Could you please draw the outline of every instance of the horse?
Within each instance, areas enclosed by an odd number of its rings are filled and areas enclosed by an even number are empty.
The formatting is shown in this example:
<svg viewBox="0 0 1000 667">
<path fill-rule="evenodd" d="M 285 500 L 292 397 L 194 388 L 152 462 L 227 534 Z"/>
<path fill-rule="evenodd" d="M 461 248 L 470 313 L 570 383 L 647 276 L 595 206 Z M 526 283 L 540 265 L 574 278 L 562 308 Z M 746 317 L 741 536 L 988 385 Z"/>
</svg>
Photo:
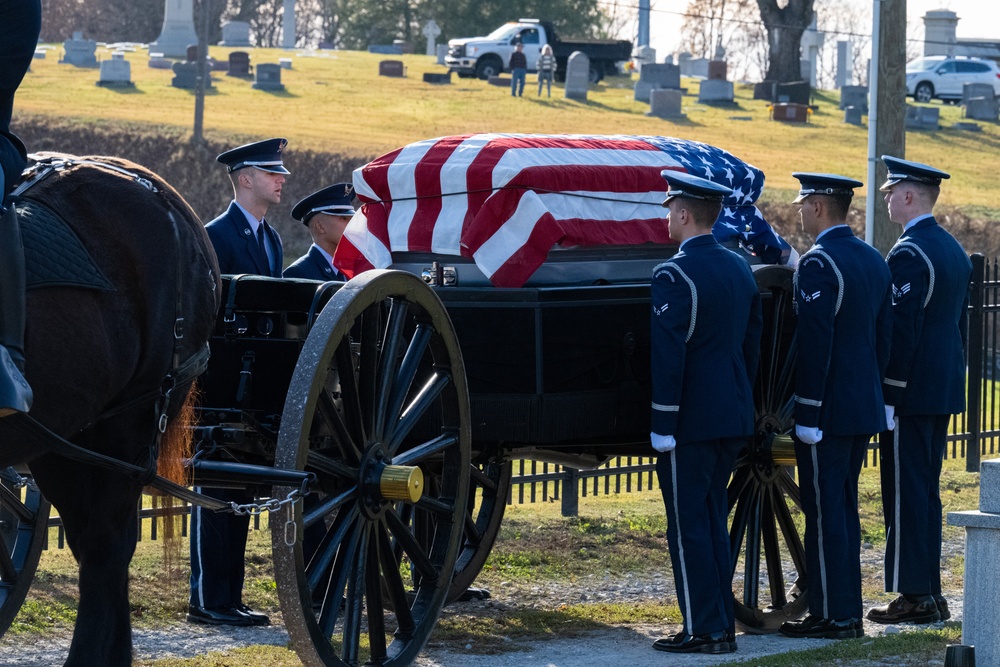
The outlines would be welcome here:
<svg viewBox="0 0 1000 667">
<path fill-rule="evenodd" d="M 43 495 L 57 508 L 65 528 L 66 541 L 79 565 L 79 608 L 66 666 L 131 665 L 132 645 L 127 571 L 136 546 L 138 503 L 143 487 L 153 476 L 160 434 L 182 411 L 201 360 L 207 360 L 207 344 L 219 307 L 221 284 L 216 257 L 200 219 L 183 198 L 159 176 L 128 160 L 112 157 L 77 157 L 47 152 L 25 175 L 26 181 L 13 193 L 17 202 L 56 213 L 72 231 L 91 260 L 100 284 L 76 285 L 57 280 L 29 287 L 26 302 L 26 377 L 35 394 L 29 418 L 73 446 L 122 461 L 148 474 L 135 474 L 69 457 L 56 439 L 27 437 L 25 414 L 0 419 L 0 468 L 26 463 Z M 30 281 L 33 258 L 25 242 Z"/>
</svg>

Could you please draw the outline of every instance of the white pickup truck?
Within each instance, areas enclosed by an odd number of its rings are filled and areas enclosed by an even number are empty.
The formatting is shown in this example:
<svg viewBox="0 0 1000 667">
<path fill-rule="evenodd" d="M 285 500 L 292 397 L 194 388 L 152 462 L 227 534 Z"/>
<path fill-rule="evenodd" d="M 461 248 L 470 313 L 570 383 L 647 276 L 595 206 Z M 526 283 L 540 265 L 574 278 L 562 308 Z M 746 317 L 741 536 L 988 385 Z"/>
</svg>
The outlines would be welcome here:
<svg viewBox="0 0 1000 667">
<path fill-rule="evenodd" d="M 534 19 L 521 19 L 516 22 L 508 22 L 485 37 L 450 39 L 445 64 L 461 77 L 477 77 L 484 79 L 497 75 L 508 69 L 508 63 L 518 41 L 522 43 L 529 71 L 534 71 L 543 45 L 547 43 L 551 46 L 557 63 L 556 80 L 564 80 L 567 58 L 575 51 L 581 51 L 590 58 L 590 81 L 595 84 L 607 75 L 618 73 L 618 64 L 631 58 L 632 46 L 631 42 L 624 40 L 561 40 L 551 23 Z"/>
</svg>

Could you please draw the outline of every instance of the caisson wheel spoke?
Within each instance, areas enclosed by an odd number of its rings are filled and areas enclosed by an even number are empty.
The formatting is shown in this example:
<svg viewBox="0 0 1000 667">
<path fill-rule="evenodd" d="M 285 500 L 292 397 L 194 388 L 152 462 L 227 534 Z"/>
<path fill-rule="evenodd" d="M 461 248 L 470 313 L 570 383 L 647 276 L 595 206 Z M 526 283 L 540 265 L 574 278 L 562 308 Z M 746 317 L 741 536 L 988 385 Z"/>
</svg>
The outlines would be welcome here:
<svg viewBox="0 0 1000 667">
<path fill-rule="evenodd" d="M 452 382 L 451 376 L 438 370 L 426 383 L 406 408 L 395 426 L 388 435 L 388 449 L 391 455 L 395 454 L 403 440 L 412 430 L 416 424 L 435 403 L 443 392 Z"/>
<path fill-rule="evenodd" d="M 309 590 L 314 591 L 319 590 L 324 576 L 345 544 L 345 537 L 353 534 L 356 529 L 359 512 L 356 506 L 337 514 L 332 525 L 323 538 L 306 567 L 306 572 Z"/>
<path fill-rule="evenodd" d="M 21 499 L 0 482 L 0 510 L 12 513 L 21 523 L 32 523 L 36 517 L 35 513 L 22 503 Z"/>
<path fill-rule="evenodd" d="M 438 573 L 437 569 L 421 545 L 408 528 L 394 511 L 386 511 L 385 518 L 387 527 L 395 539 L 397 544 L 410 559 L 413 565 L 423 577 L 434 579 Z"/>
<path fill-rule="evenodd" d="M 334 397 L 325 389 L 319 393 L 316 410 L 326 428 L 324 430 L 338 447 L 345 459 L 356 465 L 360 460 L 361 456 L 359 447 L 351 435 L 348 428 L 336 406 Z"/>
<path fill-rule="evenodd" d="M 788 506 L 785 501 L 779 498 L 775 505 L 776 520 L 795 568 L 800 576 L 806 571 L 804 548 L 796 526 Z M 795 485 L 779 479 L 779 486 L 790 499 L 792 495 L 787 489 Z M 798 488 L 795 488 L 797 496 Z"/>
<path fill-rule="evenodd" d="M 393 420 L 397 419 L 415 378 L 434 331 L 432 325 L 425 323 L 419 323 L 415 330 L 392 387 L 392 394 L 386 409 L 387 420 Z"/>
<path fill-rule="evenodd" d="M 779 608 L 785 605 L 785 591 L 779 543 L 775 524 L 774 503 L 780 502 L 780 494 L 774 486 L 770 486 L 766 493 L 767 502 L 763 505 L 761 527 L 767 573 L 770 592 L 771 606 Z"/>
<path fill-rule="evenodd" d="M 342 658 L 349 664 L 353 665 L 358 663 L 361 645 L 362 621 L 366 583 L 366 568 L 370 543 L 370 534 L 366 525 L 361 525 L 357 531 L 360 537 L 357 551 L 352 559 L 349 567 L 353 571 L 347 586 L 346 609 L 342 633 L 343 645 Z"/>
<path fill-rule="evenodd" d="M 352 482 L 358 478 L 359 471 L 357 466 L 348 465 L 339 460 L 326 455 L 315 450 L 312 450 L 308 453 L 306 466 L 309 471 L 316 472 L 335 477 L 340 481 Z"/>
<path fill-rule="evenodd" d="M 339 543 L 342 547 L 334 553 L 334 562 L 328 586 L 325 590 L 323 607 L 319 620 L 320 627 L 325 637 L 332 637 L 343 605 L 349 609 L 349 601 L 344 595 L 349 582 L 353 577 L 353 567 L 358 546 L 361 529 L 359 521 L 352 521 L 344 539 Z"/>
<path fill-rule="evenodd" d="M 737 499 L 730 529 L 730 548 L 732 567 L 734 573 L 737 567 L 740 553 L 744 543 L 746 536 L 749 514 L 750 501 L 749 494 L 743 494 Z"/>
<path fill-rule="evenodd" d="M 386 647 L 386 629 L 380 572 L 379 567 L 381 560 L 381 542 L 378 538 L 377 527 L 373 524 L 367 531 L 369 535 L 365 573 L 365 591 L 370 653 L 370 662 L 377 665 L 383 663 L 387 656 Z M 385 578 L 399 577 L 398 570 L 384 573 Z"/>
<path fill-rule="evenodd" d="M 762 488 L 754 487 L 749 508 L 745 554 L 743 603 L 747 606 L 753 608 L 758 608 L 758 596 L 760 565 Z"/>
<path fill-rule="evenodd" d="M 376 406 L 376 398 L 380 390 L 377 374 L 381 347 L 383 342 L 382 337 L 384 333 L 385 310 L 386 306 L 384 302 L 379 302 L 365 309 L 361 319 L 361 333 L 360 338 L 357 342 L 359 350 L 358 383 L 359 387 L 359 398 L 362 411 L 361 416 L 365 424 L 372 425 Z"/>
<path fill-rule="evenodd" d="M 380 523 L 377 528 L 377 537 L 379 545 L 379 556 L 383 575 L 387 589 L 388 601 L 395 614 L 398 628 L 396 632 L 398 636 L 405 638 L 412 636 L 415 626 L 405 588 L 399 570 L 399 563 L 394 556 L 391 542 L 385 525 Z"/>
<path fill-rule="evenodd" d="M 342 391 L 341 399 L 343 403 L 347 426 L 352 442 L 357 443 L 367 442 L 367 432 L 365 428 L 359 390 L 355 376 L 353 355 L 349 336 L 345 337 L 338 346 L 335 354 L 337 370 L 339 374 Z"/>
<path fill-rule="evenodd" d="M 399 299 L 392 300 L 378 364 L 376 400 L 374 419 L 373 438 L 377 441 L 383 440 L 386 423 L 390 417 L 395 419 L 395 412 L 388 411 L 390 400 L 396 382 L 397 359 L 403 340 L 405 326 L 407 322 L 409 311 L 408 303 Z"/>
<path fill-rule="evenodd" d="M 392 462 L 396 465 L 400 465 L 415 466 L 426 461 L 431 458 L 439 456 L 449 449 L 457 445 L 459 441 L 457 433 L 449 432 L 441 435 L 428 442 L 416 446 L 394 457 Z"/>
</svg>

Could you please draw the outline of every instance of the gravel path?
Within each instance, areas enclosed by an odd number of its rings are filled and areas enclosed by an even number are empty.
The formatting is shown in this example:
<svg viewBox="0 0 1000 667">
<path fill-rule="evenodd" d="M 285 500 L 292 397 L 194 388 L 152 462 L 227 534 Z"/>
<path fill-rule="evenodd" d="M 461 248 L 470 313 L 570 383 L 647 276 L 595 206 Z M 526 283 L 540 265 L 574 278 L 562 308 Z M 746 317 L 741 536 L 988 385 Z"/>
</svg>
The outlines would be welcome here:
<svg viewBox="0 0 1000 667">
<path fill-rule="evenodd" d="M 474 646 L 457 642 L 430 642 L 414 664 L 419 667 L 590 667 L 594 665 L 614 665 L 634 667 L 653 665 L 657 667 L 715 665 L 735 659 L 746 659 L 827 645 L 832 640 L 796 640 L 777 635 L 737 635 L 738 653 L 723 656 L 693 655 L 676 656 L 652 651 L 651 645 L 658 637 L 678 631 L 680 626 L 629 626 L 609 628 L 571 639 L 537 640 L 528 645 L 524 640 L 511 641 L 511 651 L 503 654 L 476 655 Z M 445 608 L 443 615 L 475 613 L 477 607 L 497 609 L 546 608 L 583 602 L 633 602 L 674 598 L 673 583 L 671 576 L 656 572 L 620 577 L 595 575 L 570 582 L 513 585 L 505 583 L 493 590 L 494 599 L 455 604 Z M 233 648 L 264 644 L 285 646 L 289 639 L 281 625 L 264 628 L 237 628 L 194 625 L 183 623 L 164 630 L 135 630 L 134 635 L 135 656 L 145 659 L 174 657 L 185 658 Z M 0 639 L 0 667 L 47 667 L 62 664 L 69 647 L 69 637 L 33 638 L 27 639 L 10 636 Z M 962 619 L 962 590 L 951 589 L 945 592 L 952 614 L 952 622 Z M 870 571 L 881 571 L 881 551 L 867 549 L 862 552 L 862 566 Z M 884 626 L 865 621 L 866 637 L 906 631 L 908 626 Z M 963 542 L 945 543 L 943 556 L 945 560 L 963 552 Z M 875 600 L 866 600 L 866 609 L 879 602 Z M 893 664 L 882 661 L 871 665 Z"/>
</svg>

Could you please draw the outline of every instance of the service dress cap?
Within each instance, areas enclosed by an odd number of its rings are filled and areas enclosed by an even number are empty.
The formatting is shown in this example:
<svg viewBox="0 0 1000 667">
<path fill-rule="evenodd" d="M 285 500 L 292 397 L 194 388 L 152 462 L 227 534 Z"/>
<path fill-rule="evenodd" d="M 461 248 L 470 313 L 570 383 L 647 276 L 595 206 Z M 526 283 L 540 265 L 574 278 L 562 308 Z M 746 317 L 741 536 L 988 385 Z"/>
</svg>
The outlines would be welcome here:
<svg viewBox="0 0 1000 667">
<path fill-rule="evenodd" d="M 283 165 L 282 152 L 287 145 L 287 140 L 283 138 L 276 138 L 243 145 L 217 155 L 217 161 L 227 166 L 229 173 L 248 167 L 253 167 L 265 171 L 282 174 L 291 174 Z"/>
<path fill-rule="evenodd" d="M 349 217 L 354 215 L 355 211 L 351 203 L 354 197 L 354 189 L 352 183 L 339 183 L 324 188 L 307 196 L 295 204 L 291 213 L 293 218 L 307 224 L 314 214 L 321 213 L 328 215 Z"/>
<path fill-rule="evenodd" d="M 915 162 L 887 155 L 881 157 L 887 168 L 887 181 L 880 187 L 880 191 L 887 191 L 893 186 L 903 181 L 909 181 L 932 186 L 940 185 L 941 180 L 950 178 L 950 174 L 925 164 Z"/>
<path fill-rule="evenodd" d="M 796 172 L 791 175 L 800 181 L 800 189 L 798 195 L 792 203 L 799 203 L 811 195 L 824 195 L 853 197 L 855 188 L 864 186 L 861 181 L 835 174 L 815 173 Z"/>
<path fill-rule="evenodd" d="M 662 170 L 661 175 L 666 180 L 668 188 L 662 206 L 666 207 L 670 200 L 677 197 L 689 198 L 721 203 L 726 197 L 732 194 L 732 189 L 709 180 L 684 172 L 673 170 Z"/>
</svg>

